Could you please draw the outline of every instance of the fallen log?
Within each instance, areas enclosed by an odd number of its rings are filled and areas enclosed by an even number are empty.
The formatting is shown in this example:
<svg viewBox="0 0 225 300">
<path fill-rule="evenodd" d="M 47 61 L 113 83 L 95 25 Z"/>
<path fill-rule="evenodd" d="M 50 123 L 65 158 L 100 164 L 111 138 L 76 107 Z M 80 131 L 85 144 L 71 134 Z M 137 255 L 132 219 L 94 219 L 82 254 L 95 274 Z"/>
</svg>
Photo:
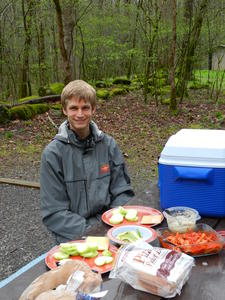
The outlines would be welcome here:
<svg viewBox="0 0 225 300">
<path fill-rule="evenodd" d="M 60 101 L 61 97 L 61 95 L 48 95 L 50 96 L 45 96 L 38 98 L 31 99 L 26 101 L 13 104 L 12 105 L 8 104 L 4 104 L 7 108 L 11 108 L 13 107 L 22 105 L 27 104 L 33 104 L 54 102 Z"/>
<path fill-rule="evenodd" d="M 37 182 L 22 180 L 6 178 L 1 178 L 0 176 L 0 183 L 5 184 L 7 184 L 19 186 L 31 188 L 35 188 L 40 189 L 40 184 L 41 183 Z"/>
</svg>

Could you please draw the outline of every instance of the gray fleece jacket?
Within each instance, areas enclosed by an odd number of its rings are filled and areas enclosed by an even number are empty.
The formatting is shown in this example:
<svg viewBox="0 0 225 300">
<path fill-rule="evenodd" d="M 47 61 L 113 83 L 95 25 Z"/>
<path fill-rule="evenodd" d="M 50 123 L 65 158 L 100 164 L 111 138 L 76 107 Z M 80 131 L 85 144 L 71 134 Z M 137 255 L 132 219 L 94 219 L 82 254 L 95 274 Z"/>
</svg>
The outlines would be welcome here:
<svg viewBox="0 0 225 300">
<path fill-rule="evenodd" d="M 86 142 L 80 141 L 69 127 L 68 121 L 65 121 L 60 127 L 58 133 L 46 148 L 44 149 L 41 160 L 40 183 L 41 209 L 44 224 L 56 237 L 58 243 L 76 239 L 78 236 L 82 235 L 87 228 L 101 219 L 101 214 L 108 209 L 125 204 L 134 194 L 130 184 L 130 180 L 126 166 L 122 155 L 114 139 L 108 135 L 99 130 L 96 124 L 92 121 L 90 125 L 91 127 L 92 137 Z"/>
</svg>

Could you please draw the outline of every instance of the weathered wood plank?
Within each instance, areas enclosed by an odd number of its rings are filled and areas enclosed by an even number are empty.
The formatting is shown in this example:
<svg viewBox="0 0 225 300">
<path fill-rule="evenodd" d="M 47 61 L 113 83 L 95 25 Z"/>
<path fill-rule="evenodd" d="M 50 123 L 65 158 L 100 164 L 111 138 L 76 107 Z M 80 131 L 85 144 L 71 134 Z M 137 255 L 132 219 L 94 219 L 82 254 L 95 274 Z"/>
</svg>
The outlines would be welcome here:
<svg viewBox="0 0 225 300">
<path fill-rule="evenodd" d="M 12 179 L 8 178 L 4 178 L 0 177 L 0 183 L 4 184 L 8 184 L 20 186 L 31 188 L 35 188 L 39 189 L 40 187 L 40 183 L 38 182 L 28 181 L 24 180 Z"/>
</svg>

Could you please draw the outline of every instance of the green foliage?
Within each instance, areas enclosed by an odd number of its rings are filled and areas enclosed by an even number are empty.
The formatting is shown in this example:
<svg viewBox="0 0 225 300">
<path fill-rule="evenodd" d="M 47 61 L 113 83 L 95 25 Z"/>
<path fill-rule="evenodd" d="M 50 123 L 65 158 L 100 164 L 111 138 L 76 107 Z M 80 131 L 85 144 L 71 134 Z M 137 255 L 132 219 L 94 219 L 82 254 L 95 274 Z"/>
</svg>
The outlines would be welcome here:
<svg viewBox="0 0 225 300">
<path fill-rule="evenodd" d="M 115 84 L 121 84 L 130 85 L 131 84 L 131 80 L 128 79 L 124 77 L 116 77 L 113 81 L 112 83 Z"/>
<path fill-rule="evenodd" d="M 11 131 L 7 131 L 6 133 L 5 131 L 5 138 L 8 139 L 12 138 L 13 136 L 12 132 Z"/>
<path fill-rule="evenodd" d="M 111 96 L 119 95 L 123 95 L 127 93 L 127 90 L 123 88 L 114 88 L 112 89 L 110 95 L 111 93 Z"/>
<path fill-rule="evenodd" d="M 53 94 L 57 95 L 61 94 L 64 87 L 64 84 L 62 83 L 57 82 L 50 84 L 50 90 L 51 90 Z"/>
<path fill-rule="evenodd" d="M 106 82 L 102 80 L 98 80 L 97 82 L 96 80 L 95 86 L 98 88 L 106 88 L 107 87 L 107 83 Z"/>
<path fill-rule="evenodd" d="M 23 105 L 12 107 L 9 111 L 10 119 L 13 120 L 17 119 L 28 120 L 32 118 L 34 116 L 38 114 L 41 114 L 49 110 L 49 108 L 48 104 L 42 103 L 44 104 L 31 104 Z"/>
<path fill-rule="evenodd" d="M 110 95 L 109 91 L 105 89 L 101 89 L 97 90 L 97 94 L 96 92 L 98 98 L 103 99 L 108 99 Z"/>
<path fill-rule="evenodd" d="M 190 125 L 189 128 L 192 129 L 203 129 L 204 127 L 204 125 L 200 124 L 194 124 L 194 123 Z"/>
<path fill-rule="evenodd" d="M 2 124 L 6 123 L 9 119 L 9 110 L 6 106 L 2 105 L 0 105 L 0 124 Z"/>
<path fill-rule="evenodd" d="M 222 121 L 225 117 L 223 113 L 224 112 L 218 111 L 216 113 L 215 111 L 215 116 L 216 118 L 221 120 L 222 118 Z"/>
<path fill-rule="evenodd" d="M 209 88 L 209 84 L 207 83 L 201 83 L 198 81 L 189 81 L 188 84 L 188 88 L 191 89 L 205 89 Z"/>
<path fill-rule="evenodd" d="M 161 103 L 164 105 L 170 105 L 171 99 L 169 98 L 165 98 L 167 99 L 162 99 Z"/>
<path fill-rule="evenodd" d="M 207 85 L 206 89 L 207 88 L 213 84 L 220 83 L 222 83 L 222 88 L 225 89 L 225 82 L 224 71 L 220 70 L 194 70 L 193 73 L 194 78 L 202 84 L 205 85 L 203 84 Z"/>
<path fill-rule="evenodd" d="M 165 85 L 167 86 L 160 87 L 160 94 L 163 95 L 169 94 L 171 91 L 171 86 L 169 85 Z"/>
</svg>

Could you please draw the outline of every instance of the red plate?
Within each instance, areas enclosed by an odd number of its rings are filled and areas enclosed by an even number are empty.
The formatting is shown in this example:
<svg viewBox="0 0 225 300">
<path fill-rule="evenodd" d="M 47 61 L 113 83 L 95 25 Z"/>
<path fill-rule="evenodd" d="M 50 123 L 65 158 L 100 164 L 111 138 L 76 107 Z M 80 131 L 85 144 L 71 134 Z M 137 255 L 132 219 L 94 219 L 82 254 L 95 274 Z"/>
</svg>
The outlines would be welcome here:
<svg viewBox="0 0 225 300">
<path fill-rule="evenodd" d="M 91 269 L 96 271 L 102 274 L 107 272 L 111 271 L 113 263 L 102 265 L 104 266 L 96 266 L 94 262 L 95 258 L 102 255 L 102 251 L 98 251 L 99 255 L 93 258 L 86 258 L 79 256 L 70 256 L 70 259 L 84 261 L 88 264 Z M 57 266 L 57 262 L 59 262 L 59 260 L 55 259 L 53 256 L 54 253 L 60 251 L 60 246 L 58 245 L 54 247 L 48 252 L 46 257 L 45 260 L 46 265 L 51 269 L 55 269 Z M 112 253 L 112 257 L 115 258 L 115 255 L 118 249 L 116 246 L 110 244 L 109 249 Z M 74 243 L 74 242 L 78 243 L 82 243 L 86 241 L 84 240 L 79 240 L 75 241 L 68 242 L 70 243 Z"/>
<path fill-rule="evenodd" d="M 109 222 L 110 217 L 111 219 L 112 213 L 112 212 L 115 208 L 109 210 L 102 214 L 102 221 L 107 224 L 114 227 L 114 226 L 129 225 L 139 225 L 148 227 L 152 227 L 157 225 L 161 223 L 163 219 L 164 218 L 162 213 L 159 211 L 153 208 L 145 206 L 122 206 L 126 209 L 136 209 L 138 213 L 138 220 L 134 222 L 128 221 L 124 218 L 124 219 L 121 223 L 117 224 L 113 224 Z M 141 224 L 141 220 L 144 215 L 159 215 L 161 216 L 161 220 L 159 223 L 147 224 Z"/>
</svg>

